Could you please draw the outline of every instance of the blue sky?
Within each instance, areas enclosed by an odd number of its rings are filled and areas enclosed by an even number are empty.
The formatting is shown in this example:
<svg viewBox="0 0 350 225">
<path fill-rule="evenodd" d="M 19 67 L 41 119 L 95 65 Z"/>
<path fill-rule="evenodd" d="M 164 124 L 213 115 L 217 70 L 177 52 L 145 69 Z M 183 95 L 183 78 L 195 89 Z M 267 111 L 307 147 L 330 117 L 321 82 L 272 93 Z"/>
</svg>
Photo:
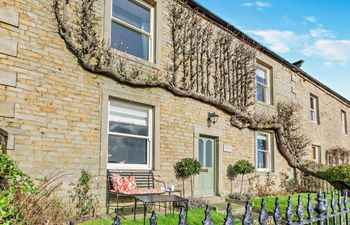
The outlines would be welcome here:
<svg viewBox="0 0 350 225">
<path fill-rule="evenodd" d="M 198 2 L 222 18 L 229 22 L 281 56 L 292 62 L 302 59 L 306 60 L 302 69 L 331 88 L 350 100 L 350 0 L 280 0 L 258 1 L 232 0 L 198 0 Z"/>
</svg>

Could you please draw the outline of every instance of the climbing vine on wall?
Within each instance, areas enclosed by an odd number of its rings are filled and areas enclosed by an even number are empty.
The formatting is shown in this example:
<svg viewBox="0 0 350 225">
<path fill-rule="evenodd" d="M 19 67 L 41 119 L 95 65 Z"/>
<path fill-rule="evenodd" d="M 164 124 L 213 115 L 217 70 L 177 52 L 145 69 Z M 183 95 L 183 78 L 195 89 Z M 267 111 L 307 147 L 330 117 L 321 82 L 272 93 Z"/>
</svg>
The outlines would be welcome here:
<svg viewBox="0 0 350 225">
<path fill-rule="evenodd" d="M 273 114 L 255 113 L 251 107 L 255 102 L 255 79 L 257 46 L 247 40 L 236 38 L 236 33 L 216 26 L 205 18 L 198 10 L 190 8 L 184 0 L 169 0 L 167 8 L 169 14 L 168 21 L 170 27 L 171 43 L 170 62 L 164 70 L 152 70 L 145 73 L 142 67 L 136 67 L 110 47 L 109 43 L 101 37 L 98 27 L 98 20 L 95 15 L 93 5 L 96 0 L 69 0 L 53 0 L 54 11 L 58 24 L 59 32 L 71 52 L 76 56 L 83 68 L 91 72 L 106 76 L 119 82 L 136 87 L 155 87 L 162 88 L 180 97 L 188 97 L 214 106 L 231 115 L 231 124 L 239 129 L 266 130 L 274 132 L 279 151 L 291 167 L 297 168 L 305 173 L 324 179 L 317 170 L 308 167 L 302 159 L 309 142 L 308 138 L 301 133 L 298 125 L 297 106 L 290 102 L 277 104 L 277 112 Z"/>
<path fill-rule="evenodd" d="M 169 23 L 171 28 L 172 50 L 170 56 L 172 63 L 170 70 L 171 79 L 170 81 L 173 85 L 178 86 L 182 89 L 199 93 L 207 96 L 225 101 L 243 111 L 247 111 L 248 107 L 254 104 L 254 88 L 256 65 L 256 49 L 235 38 L 235 33 L 229 31 L 225 31 L 215 26 L 210 22 L 204 19 L 198 11 L 188 8 L 182 1 L 170 1 L 167 8 L 169 12 Z"/>
</svg>

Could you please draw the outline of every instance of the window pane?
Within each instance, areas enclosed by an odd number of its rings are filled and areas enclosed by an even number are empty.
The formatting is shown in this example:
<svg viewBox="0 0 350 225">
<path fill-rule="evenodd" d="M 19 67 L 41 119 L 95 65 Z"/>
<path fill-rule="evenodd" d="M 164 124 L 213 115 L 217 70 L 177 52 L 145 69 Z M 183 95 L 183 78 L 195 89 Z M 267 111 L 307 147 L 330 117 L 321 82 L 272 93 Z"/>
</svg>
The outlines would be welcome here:
<svg viewBox="0 0 350 225">
<path fill-rule="evenodd" d="M 316 121 L 316 112 L 315 111 L 311 111 L 311 119 L 312 121 Z"/>
<path fill-rule="evenodd" d="M 151 16 L 150 9 L 147 9 L 140 6 L 136 4 L 129 0 L 113 0 L 113 17 L 115 17 L 127 23 L 137 27 L 147 32 L 150 32 L 150 20 Z"/>
<path fill-rule="evenodd" d="M 315 99 L 311 97 L 310 100 L 310 105 L 311 109 L 315 109 Z"/>
<path fill-rule="evenodd" d="M 108 150 L 109 154 L 108 161 L 109 163 L 132 164 L 147 164 L 147 141 L 146 139 L 127 137 L 123 137 L 119 136 L 109 135 Z"/>
<path fill-rule="evenodd" d="M 346 113 L 342 111 L 341 114 L 342 131 L 346 134 L 347 132 L 347 122 Z"/>
<path fill-rule="evenodd" d="M 266 70 L 265 70 L 262 68 L 258 67 L 257 69 L 257 73 L 256 80 L 259 82 L 267 85 L 267 74 Z"/>
<path fill-rule="evenodd" d="M 313 146 L 312 149 L 312 159 L 316 160 L 317 158 L 317 150 L 315 146 Z"/>
<path fill-rule="evenodd" d="M 213 150 L 212 143 L 211 141 L 207 141 L 206 144 L 206 167 L 212 167 L 212 158 Z"/>
<path fill-rule="evenodd" d="M 263 169 L 267 169 L 268 167 L 268 157 L 269 153 L 265 152 L 258 151 L 258 168 Z"/>
<path fill-rule="evenodd" d="M 137 125 L 133 124 L 123 123 L 111 121 L 110 122 L 109 128 L 110 132 L 114 132 L 128 134 L 144 136 L 148 136 L 148 126 Z"/>
<path fill-rule="evenodd" d="M 258 150 L 269 150 L 268 141 L 268 140 L 267 136 L 259 134 L 258 137 Z"/>
<path fill-rule="evenodd" d="M 203 140 L 199 140 L 199 161 L 202 167 L 203 167 L 204 163 L 203 154 L 203 146 L 204 148 Z"/>
<path fill-rule="evenodd" d="M 114 22 L 112 22 L 111 37 L 111 43 L 112 47 L 116 49 L 130 54 L 143 59 L 148 60 L 149 60 L 149 37 L 140 33 L 137 32 L 129 29 Z"/>
<path fill-rule="evenodd" d="M 265 87 L 264 87 L 261 85 L 257 84 L 257 100 L 262 102 L 266 102 L 266 96 Z"/>
<path fill-rule="evenodd" d="M 149 121 L 149 109 L 135 105 L 132 105 L 127 103 L 116 101 L 110 101 L 110 110 L 109 121 L 110 119 L 109 128 L 109 132 L 115 132 L 127 134 L 139 135 L 144 136 L 148 136 Z"/>
</svg>

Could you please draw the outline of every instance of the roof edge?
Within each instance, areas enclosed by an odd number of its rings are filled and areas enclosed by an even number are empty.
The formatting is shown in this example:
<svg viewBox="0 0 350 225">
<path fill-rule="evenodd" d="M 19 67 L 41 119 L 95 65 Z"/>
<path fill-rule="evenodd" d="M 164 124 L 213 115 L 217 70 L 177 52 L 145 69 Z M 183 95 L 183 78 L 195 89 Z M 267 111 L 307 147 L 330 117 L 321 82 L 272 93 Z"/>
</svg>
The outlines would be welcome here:
<svg viewBox="0 0 350 225">
<path fill-rule="evenodd" d="M 350 107 L 350 100 L 335 91 L 303 70 L 294 65 L 284 58 L 279 55 L 258 42 L 234 26 L 230 23 L 220 17 L 194 0 L 188 0 L 187 3 L 191 8 L 198 10 L 205 15 L 208 19 L 212 20 L 222 26 L 236 33 L 238 38 L 246 40 L 252 44 L 258 46 L 260 51 L 266 54 L 277 61 L 286 66 L 294 72 L 298 73 L 315 84 L 316 85 L 321 87 L 342 101 Z"/>
</svg>

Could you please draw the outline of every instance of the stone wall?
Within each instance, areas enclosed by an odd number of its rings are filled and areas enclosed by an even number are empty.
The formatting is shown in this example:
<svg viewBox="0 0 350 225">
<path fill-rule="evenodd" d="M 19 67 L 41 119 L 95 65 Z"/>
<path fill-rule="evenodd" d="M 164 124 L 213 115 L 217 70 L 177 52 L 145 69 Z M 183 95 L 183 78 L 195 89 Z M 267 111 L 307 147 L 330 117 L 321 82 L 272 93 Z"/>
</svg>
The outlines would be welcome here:
<svg viewBox="0 0 350 225">
<path fill-rule="evenodd" d="M 106 199 L 106 180 L 107 138 L 106 131 L 108 110 L 106 102 L 110 97 L 148 104 L 160 110 L 155 119 L 159 124 L 158 146 L 154 146 L 158 152 L 155 156 L 154 163 L 155 173 L 167 182 L 175 179 L 173 168 L 174 163 L 185 157 L 196 157 L 196 130 L 219 138 L 219 170 L 218 193 L 223 196 L 228 195 L 230 184 L 225 174 L 227 166 L 241 159 L 249 159 L 254 165 L 256 160 L 255 141 L 255 131 L 236 129 L 229 124 L 230 116 L 212 106 L 187 98 L 177 97 L 162 89 L 134 88 L 124 85 L 105 77 L 85 71 L 66 47 L 64 42 L 58 33 L 56 21 L 52 12 L 52 1 L 40 0 L 3 0 L 0 5 L 0 127 L 9 133 L 8 142 L 9 154 L 16 159 L 24 170 L 34 176 L 41 176 L 55 170 L 61 170 L 67 173 L 64 179 L 63 189 L 69 190 L 71 181 L 76 180 L 82 168 L 90 171 L 96 179 L 95 185 L 102 207 Z M 350 148 L 350 138 L 341 134 L 340 121 L 340 108 L 350 113 L 349 107 L 329 93 L 301 76 L 293 73 L 283 65 L 259 52 L 258 60 L 271 67 L 273 80 L 273 105 L 268 106 L 260 104 L 255 105 L 256 110 L 273 112 L 277 102 L 292 99 L 302 105 L 302 117 L 305 131 L 312 139 L 312 143 L 321 145 L 323 155 L 325 150 L 338 144 Z M 146 63 L 134 57 L 125 56 L 137 66 L 142 65 L 144 70 L 165 69 L 169 60 L 170 44 L 169 26 L 166 18 L 167 13 L 164 7 L 165 1 L 157 1 L 159 16 L 157 35 L 156 64 Z M 320 107 L 321 125 L 315 125 L 309 121 L 309 96 L 311 92 L 320 98 Z M 274 145 L 273 154 L 273 173 L 278 179 L 280 172 L 286 172 L 291 176 L 291 170 Z M 105 32 L 104 23 L 104 0 L 97 0 L 96 10 L 101 19 L 101 32 Z M 207 113 L 214 111 L 219 114 L 219 122 L 210 128 L 207 127 Z M 233 147 L 232 153 L 221 151 L 225 143 Z M 234 186 L 237 191 L 240 184 L 236 180 Z"/>
</svg>

